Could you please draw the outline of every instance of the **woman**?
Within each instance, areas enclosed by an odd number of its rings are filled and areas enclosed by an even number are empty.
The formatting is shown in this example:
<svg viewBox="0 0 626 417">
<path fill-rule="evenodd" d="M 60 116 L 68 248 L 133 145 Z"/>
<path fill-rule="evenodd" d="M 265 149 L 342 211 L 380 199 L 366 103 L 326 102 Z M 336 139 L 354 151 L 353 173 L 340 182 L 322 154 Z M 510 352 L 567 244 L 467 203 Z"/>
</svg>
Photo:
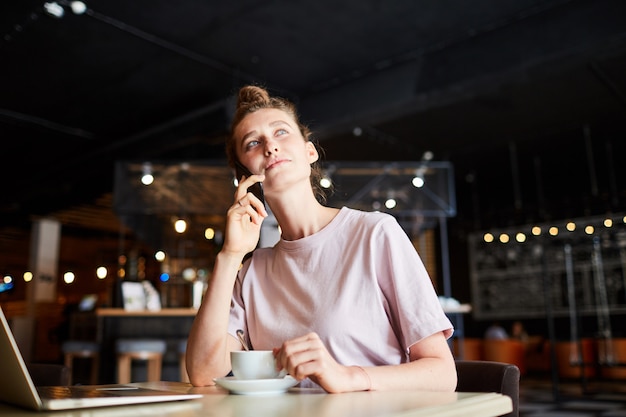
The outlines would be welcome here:
<svg viewBox="0 0 626 417">
<path fill-rule="evenodd" d="M 454 391 L 456 384 L 455 363 L 446 340 L 453 333 L 452 325 L 443 312 L 424 266 L 406 235 L 391 215 L 327 207 L 318 201 L 312 179 L 319 156 L 308 129 L 300 123 L 294 105 L 286 100 L 270 96 L 266 90 L 254 85 L 241 88 L 227 149 L 231 166 L 240 163 L 254 174 L 240 178 L 233 205 L 228 210 L 224 244 L 216 259 L 212 277 L 189 336 L 187 351 L 187 368 L 192 384 L 198 386 L 213 384 L 213 378 L 225 376 L 230 370 L 229 352 L 243 348 L 236 336 L 236 329 L 243 329 L 255 350 L 274 350 L 277 364 L 305 386 L 318 385 L 329 392 L 404 389 Z M 281 229 L 281 238 L 275 247 L 254 250 L 259 240 L 261 224 L 268 214 L 262 202 L 247 189 L 257 182 L 262 182 L 265 198 Z M 252 258 L 243 261 L 245 255 L 253 251 Z"/>
</svg>

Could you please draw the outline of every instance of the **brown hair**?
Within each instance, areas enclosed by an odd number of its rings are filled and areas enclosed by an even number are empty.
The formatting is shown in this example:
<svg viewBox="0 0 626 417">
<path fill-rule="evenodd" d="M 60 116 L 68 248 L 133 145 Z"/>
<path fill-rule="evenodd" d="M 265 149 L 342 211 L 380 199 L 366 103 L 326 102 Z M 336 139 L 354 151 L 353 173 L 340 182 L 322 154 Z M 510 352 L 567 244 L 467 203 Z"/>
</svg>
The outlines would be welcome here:
<svg viewBox="0 0 626 417">
<path fill-rule="evenodd" d="M 259 86 L 247 85 L 239 89 L 238 99 L 235 113 L 231 125 L 230 133 L 226 142 L 226 153 L 230 167 L 234 168 L 237 160 L 236 145 L 234 134 L 236 128 L 246 116 L 259 110 L 271 108 L 281 110 L 290 115 L 295 121 L 304 139 L 313 142 L 321 156 L 321 150 L 317 144 L 312 141 L 312 132 L 307 126 L 300 122 L 296 107 L 291 101 L 281 97 L 270 96 L 267 90 Z M 319 160 L 311 164 L 311 185 L 318 201 L 322 202 L 326 202 L 326 192 L 320 185 L 320 180 L 323 175 Z"/>
</svg>

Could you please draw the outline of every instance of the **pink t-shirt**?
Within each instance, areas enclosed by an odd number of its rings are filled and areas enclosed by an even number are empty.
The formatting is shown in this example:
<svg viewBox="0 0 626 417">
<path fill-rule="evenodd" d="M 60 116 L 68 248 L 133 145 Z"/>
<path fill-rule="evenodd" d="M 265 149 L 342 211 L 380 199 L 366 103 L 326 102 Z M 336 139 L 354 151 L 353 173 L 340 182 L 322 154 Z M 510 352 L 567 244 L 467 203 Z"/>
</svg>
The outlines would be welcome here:
<svg viewBox="0 0 626 417">
<path fill-rule="evenodd" d="M 331 355 L 341 364 L 362 366 L 396 364 L 408 361 L 408 350 L 410 346 L 431 335 L 441 331 L 448 337 L 452 336 L 453 326 L 443 311 L 429 277 L 418 254 L 407 236 L 394 217 L 385 213 L 365 212 L 344 207 L 324 229 L 310 236 L 294 241 L 281 240 L 272 248 L 257 249 L 240 271 L 234 287 L 229 326 L 229 332 L 236 337 L 236 329 L 244 329 L 254 349 L 267 350 L 280 346 L 283 341 L 312 332 L 318 333 Z"/>
</svg>

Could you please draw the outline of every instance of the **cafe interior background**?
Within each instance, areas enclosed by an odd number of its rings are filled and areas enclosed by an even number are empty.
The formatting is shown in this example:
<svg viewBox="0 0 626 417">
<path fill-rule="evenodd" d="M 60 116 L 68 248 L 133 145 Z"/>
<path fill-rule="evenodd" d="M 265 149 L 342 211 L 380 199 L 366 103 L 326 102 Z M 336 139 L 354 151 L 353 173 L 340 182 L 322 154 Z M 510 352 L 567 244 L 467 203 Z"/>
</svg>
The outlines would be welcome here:
<svg viewBox="0 0 626 417">
<path fill-rule="evenodd" d="M 158 292 L 162 308 L 189 307 L 197 303 L 197 288 L 205 284 L 223 237 L 224 214 L 234 195 L 233 174 L 225 164 L 224 145 L 238 86 L 254 82 L 294 101 L 324 152 L 324 167 L 336 190 L 328 203 L 387 212 L 396 216 L 420 252 L 443 301 L 471 307 L 462 316 L 465 339 L 480 339 L 489 324 L 522 321 L 530 335 L 575 342 L 580 340 L 623 341 L 626 306 L 626 24 L 626 3 L 620 0 L 334 1 L 146 1 L 18 1 L 0 5 L 0 129 L 3 173 L 0 212 L 0 304 L 9 317 L 34 314 L 37 327 L 33 358 L 41 362 L 59 359 L 59 337 L 49 336 L 65 325 L 81 300 L 94 293 L 97 307 L 121 307 L 120 282 L 149 281 Z M 277 227 L 269 221 L 264 236 L 275 239 Z M 546 370 L 541 359 L 527 367 Z M 185 231 L 175 230 L 176 221 L 185 220 Z M 149 186 L 140 182 L 147 173 L 153 177 Z"/>
</svg>

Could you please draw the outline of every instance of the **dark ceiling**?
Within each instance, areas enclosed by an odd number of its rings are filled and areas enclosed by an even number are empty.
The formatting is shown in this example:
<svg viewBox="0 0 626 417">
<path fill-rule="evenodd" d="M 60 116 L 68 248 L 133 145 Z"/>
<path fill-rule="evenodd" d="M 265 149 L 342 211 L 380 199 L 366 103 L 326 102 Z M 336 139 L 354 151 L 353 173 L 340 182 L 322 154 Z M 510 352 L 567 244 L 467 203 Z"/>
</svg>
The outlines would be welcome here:
<svg viewBox="0 0 626 417">
<path fill-rule="evenodd" d="M 73 13 L 76 2 L 56 1 L 65 14 L 57 19 L 45 11 L 44 1 L 20 0 L 0 4 L 0 129 L 3 170 L 0 229 L 28 227 L 31 217 L 79 207 L 85 209 L 110 204 L 116 160 L 221 160 L 235 92 L 244 83 L 260 83 L 298 103 L 303 120 L 312 127 L 329 160 L 419 161 L 425 151 L 433 151 L 436 160 L 451 161 L 455 167 L 459 220 L 478 228 L 565 216 L 575 216 L 626 209 L 626 171 L 620 155 L 626 155 L 626 3 L 622 0 L 422 0 L 398 1 L 366 0 L 271 1 L 153 0 L 86 0 L 84 14 Z"/>
</svg>

